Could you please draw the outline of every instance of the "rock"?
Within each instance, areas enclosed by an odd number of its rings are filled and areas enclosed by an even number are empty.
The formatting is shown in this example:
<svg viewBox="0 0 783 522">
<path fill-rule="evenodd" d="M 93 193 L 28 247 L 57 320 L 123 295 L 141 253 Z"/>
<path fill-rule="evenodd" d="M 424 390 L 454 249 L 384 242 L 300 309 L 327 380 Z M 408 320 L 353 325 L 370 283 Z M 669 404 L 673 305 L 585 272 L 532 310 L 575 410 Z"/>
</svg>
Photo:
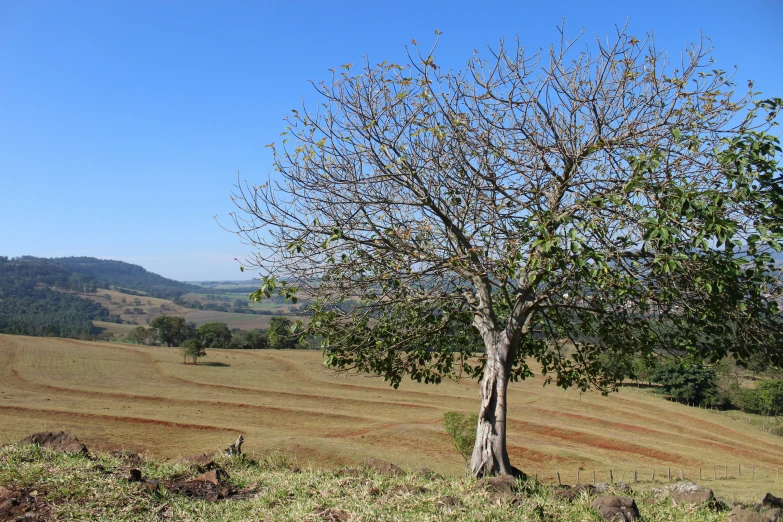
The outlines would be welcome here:
<svg viewBox="0 0 783 522">
<path fill-rule="evenodd" d="M 777 508 L 783 508 L 783 498 L 779 498 L 772 495 L 771 493 L 767 493 L 762 501 L 762 505 Z"/>
<path fill-rule="evenodd" d="M 780 509 L 773 509 L 763 512 L 758 512 L 752 509 L 747 509 L 741 506 L 736 506 L 729 514 L 726 519 L 727 521 L 734 522 L 777 522 L 783 520 L 783 511 Z"/>
<path fill-rule="evenodd" d="M 193 469 L 201 473 L 220 467 L 214 460 L 214 454 L 208 454 L 204 453 L 194 456 L 181 458 L 179 462 L 189 465 Z"/>
<path fill-rule="evenodd" d="M 500 476 L 480 478 L 473 489 L 478 491 L 483 490 L 492 493 L 511 495 L 515 494 L 519 487 L 516 479 L 509 475 L 502 475 Z"/>
<path fill-rule="evenodd" d="M 159 491 L 161 489 L 161 485 L 159 481 L 150 479 L 146 479 L 144 480 L 143 481 L 143 486 L 149 491 L 154 493 L 155 492 Z"/>
<path fill-rule="evenodd" d="M 138 482 L 142 480 L 142 473 L 140 470 L 136 469 L 130 469 L 126 478 L 129 482 Z"/>
<path fill-rule="evenodd" d="M 377 472 L 378 474 L 386 476 L 396 476 L 402 474 L 403 470 L 397 466 L 389 462 L 378 459 L 372 458 L 364 462 L 365 466 Z"/>
<path fill-rule="evenodd" d="M 31 435 L 22 440 L 20 443 L 35 444 L 58 451 L 85 454 L 89 453 L 86 446 L 80 442 L 73 434 L 61 431 L 59 432 L 40 432 Z"/>
<path fill-rule="evenodd" d="M 713 505 L 715 502 L 715 498 L 712 490 L 699 486 L 695 488 L 679 491 L 671 491 L 669 497 L 674 505 L 684 505 L 688 504 L 698 507 Z"/>
<path fill-rule="evenodd" d="M 606 521 L 617 522 L 622 522 L 635 520 L 639 518 L 639 512 L 634 499 L 624 497 L 608 496 L 604 496 L 595 499 L 591 504 L 591 508 L 597 511 L 602 519 Z"/>
<path fill-rule="evenodd" d="M 217 468 L 210 471 L 204 473 L 195 478 L 196 481 L 208 482 L 216 486 L 217 486 L 223 481 L 228 480 L 229 476 L 227 472 L 221 468 Z"/>
<path fill-rule="evenodd" d="M 577 499 L 583 494 L 590 496 L 594 495 L 598 493 L 598 488 L 597 488 L 591 484 L 580 484 L 568 488 L 554 491 L 553 496 L 564 500 L 571 501 Z"/>
</svg>

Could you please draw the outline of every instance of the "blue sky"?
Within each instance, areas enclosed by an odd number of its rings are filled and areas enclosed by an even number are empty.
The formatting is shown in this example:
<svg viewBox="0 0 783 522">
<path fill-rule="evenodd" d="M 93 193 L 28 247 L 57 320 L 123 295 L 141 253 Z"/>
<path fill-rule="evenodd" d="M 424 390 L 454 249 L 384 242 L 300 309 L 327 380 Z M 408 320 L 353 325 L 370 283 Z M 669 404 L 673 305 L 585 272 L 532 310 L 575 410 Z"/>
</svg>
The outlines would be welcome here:
<svg viewBox="0 0 783 522">
<path fill-rule="evenodd" d="M 271 171 L 271 154 L 263 145 L 276 140 L 284 127 L 283 118 L 304 99 L 314 99 L 308 80 L 328 78 L 328 68 L 363 59 L 407 62 L 404 48 L 412 38 L 430 45 L 435 28 L 443 32 L 437 54 L 439 64 L 458 69 L 473 51 L 517 35 L 530 50 L 547 46 L 558 38 L 556 27 L 564 16 L 568 34 L 605 35 L 628 18 L 632 34 L 654 31 L 657 44 L 676 54 L 702 34 L 712 37 L 718 67 L 726 69 L 739 65 L 738 81 L 753 79 L 756 88 L 771 96 L 783 96 L 781 1 L 532 2 L 399 0 L 394 2 L 282 0 L 144 1 L 0 0 L 0 255 L 70 256 L 84 255 L 129 261 L 176 280 L 246 279 L 234 258 L 242 258 L 251 250 L 234 235 L 220 229 L 213 216 L 228 224 L 231 191 L 239 170 L 242 179 L 261 180 Z"/>
</svg>

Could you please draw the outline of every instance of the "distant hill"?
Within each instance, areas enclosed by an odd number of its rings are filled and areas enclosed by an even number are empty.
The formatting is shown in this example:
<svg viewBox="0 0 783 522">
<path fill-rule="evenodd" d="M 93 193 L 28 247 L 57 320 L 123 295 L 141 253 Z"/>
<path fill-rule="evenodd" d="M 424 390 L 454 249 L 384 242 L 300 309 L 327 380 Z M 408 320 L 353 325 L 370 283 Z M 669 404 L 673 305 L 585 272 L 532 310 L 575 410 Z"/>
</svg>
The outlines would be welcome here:
<svg viewBox="0 0 783 522">
<path fill-rule="evenodd" d="M 93 329 L 92 320 L 117 321 L 119 317 L 112 317 L 108 309 L 99 304 L 60 291 L 83 292 L 94 292 L 97 284 L 95 278 L 89 275 L 70 272 L 45 260 L 35 259 L 11 259 L 0 256 L 0 333 L 47 336 L 70 337 L 79 337 L 91 334 Z"/>
<path fill-rule="evenodd" d="M 119 288 L 130 289 L 143 292 L 152 296 L 167 299 L 175 299 L 187 293 L 204 291 L 201 287 L 169 279 L 148 271 L 141 266 L 120 261 L 99 259 L 92 257 L 64 257 L 47 259 L 25 256 L 20 259 L 31 260 L 41 260 L 50 262 L 70 272 L 92 276 L 104 286 L 110 285 Z"/>
</svg>

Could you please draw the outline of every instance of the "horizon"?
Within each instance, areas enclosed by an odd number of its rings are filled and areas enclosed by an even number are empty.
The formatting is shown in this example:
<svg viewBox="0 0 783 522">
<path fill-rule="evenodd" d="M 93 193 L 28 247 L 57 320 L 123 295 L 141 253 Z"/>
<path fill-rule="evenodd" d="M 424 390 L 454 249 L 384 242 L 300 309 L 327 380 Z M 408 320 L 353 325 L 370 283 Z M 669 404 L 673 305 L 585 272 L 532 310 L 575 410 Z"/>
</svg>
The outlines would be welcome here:
<svg viewBox="0 0 783 522">
<path fill-rule="evenodd" d="M 560 19 L 565 16 L 566 35 L 574 37 L 584 28 L 584 41 L 605 35 L 627 19 L 631 34 L 655 33 L 656 42 L 675 56 L 702 34 L 712 39 L 717 68 L 739 67 L 736 80 L 741 88 L 749 79 L 766 97 L 783 96 L 783 73 L 767 59 L 783 50 L 783 37 L 775 25 L 783 16 L 783 3 L 758 0 L 740 7 L 730 2 L 664 2 L 648 5 L 560 3 L 529 5 L 517 2 L 489 2 L 480 9 L 466 2 L 397 3 L 393 10 L 383 5 L 343 2 L 333 6 L 310 1 L 150 2 L 28 2 L 13 0 L 0 4 L 0 173 L 0 219 L 4 223 L 2 255 L 47 257 L 86 256 L 124 261 L 177 281 L 240 281 L 239 261 L 254 251 L 216 224 L 230 225 L 231 194 L 237 179 L 261 183 L 272 170 L 271 152 L 263 146 L 278 139 L 290 110 L 315 100 L 307 80 L 328 78 L 328 68 L 369 57 L 371 62 L 407 60 L 406 48 L 414 37 L 428 48 L 435 40 L 435 29 L 442 31 L 437 53 L 439 64 L 458 70 L 475 50 L 517 36 L 531 50 L 557 42 Z"/>
</svg>

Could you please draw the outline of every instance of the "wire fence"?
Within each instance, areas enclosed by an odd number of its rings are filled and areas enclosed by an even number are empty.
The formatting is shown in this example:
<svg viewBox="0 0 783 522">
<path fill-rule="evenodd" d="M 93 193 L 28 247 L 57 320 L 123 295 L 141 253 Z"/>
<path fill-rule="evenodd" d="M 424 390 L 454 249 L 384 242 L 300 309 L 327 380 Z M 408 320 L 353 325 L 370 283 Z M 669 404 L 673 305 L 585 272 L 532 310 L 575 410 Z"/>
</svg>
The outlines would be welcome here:
<svg viewBox="0 0 783 522">
<path fill-rule="evenodd" d="M 609 468 L 599 469 L 539 469 L 535 471 L 535 478 L 540 482 L 566 485 L 607 483 L 606 484 L 649 482 L 699 481 L 749 479 L 781 479 L 781 466 L 774 465 L 738 464 L 715 464 L 711 466 L 695 468 L 691 467 L 685 468 L 678 467 L 652 468 L 646 467 L 613 469 Z"/>
</svg>

